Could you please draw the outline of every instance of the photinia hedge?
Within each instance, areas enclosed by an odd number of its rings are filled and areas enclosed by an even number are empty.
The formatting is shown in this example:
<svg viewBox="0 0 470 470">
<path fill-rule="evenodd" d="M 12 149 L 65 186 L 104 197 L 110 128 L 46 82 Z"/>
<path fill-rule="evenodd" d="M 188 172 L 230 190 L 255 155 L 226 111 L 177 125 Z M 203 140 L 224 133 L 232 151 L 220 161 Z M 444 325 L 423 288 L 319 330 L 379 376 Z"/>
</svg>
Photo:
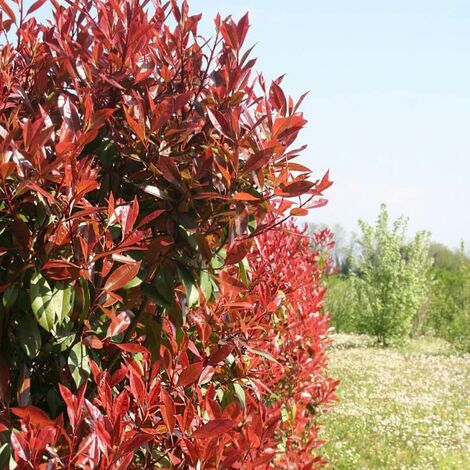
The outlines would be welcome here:
<svg viewBox="0 0 470 470">
<path fill-rule="evenodd" d="M 297 103 L 283 93 L 280 78 L 269 84 L 252 70 L 256 62 L 243 47 L 249 26 L 247 15 L 239 20 L 216 18 L 214 36 L 207 40 L 198 35 L 199 15 L 190 15 L 187 3 L 135 0 L 48 0 L 54 20 L 40 23 L 33 15 L 47 0 L 38 0 L 27 8 L 21 0 L 0 1 L 0 161 L 0 467 L 25 469 L 226 468 L 315 468 L 323 463 L 316 455 L 319 412 L 333 399 L 336 383 L 326 374 L 327 315 L 322 313 L 322 275 L 329 266 L 330 232 L 322 231 L 310 238 L 287 219 L 324 204 L 322 193 L 331 183 L 327 174 L 314 180 L 309 169 L 294 161 L 304 147 L 291 148 L 305 122 Z"/>
</svg>

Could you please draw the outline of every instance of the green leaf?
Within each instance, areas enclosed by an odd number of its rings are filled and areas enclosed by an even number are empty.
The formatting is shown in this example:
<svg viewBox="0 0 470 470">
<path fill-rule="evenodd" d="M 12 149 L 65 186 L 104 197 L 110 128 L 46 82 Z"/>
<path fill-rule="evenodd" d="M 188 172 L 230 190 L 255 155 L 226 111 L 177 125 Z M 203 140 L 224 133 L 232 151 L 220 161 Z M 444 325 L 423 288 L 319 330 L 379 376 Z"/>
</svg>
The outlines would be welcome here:
<svg viewBox="0 0 470 470">
<path fill-rule="evenodd" d="M 62 323 L 66 319 L 70 313 L 73 305 L 74 296 L 74 292 L 71 284 L 60 281 L 56 283 L 53 292 L 52 299 L 58 323 Z"/>
<path fill-rule="evenodd" d="M 165 268 L 160 268 L 153 284 L 156 288 L 160 295 L 169 305 L 173 304 L 174 300 L 174 282 L 173 277 Z"/>
<path fill-rule="evenodd" d="M 181 326 L 180 326 L 176 328 L 176 341 L 179 347 L 181 345 L 183 341 L 185 332 Z"/>
<path fill-rule="evenodd" d="M 88 356 L 86 346 L 79 342 L 74 345 L 70 351 L 68 359 L 68 365 L 69 369 L 77 388 L 88 378 L 90 372 L 90 368 Z"/>
<path fill-rule="evenodd" d="M 186 269 L 178 266 L 178 272 L 181 280 L 185 288 L 188 308 L 191 308 L 199 303 L 199 293 L 193 277 L 191 273 Z"/>
<path fill-rule="evenodd" d="M 142 285 L 142 291 L 145 296 L 156 302 L 159 306 L 163 308 L 167 308 L 171 307 L 171 303 L 170 303 L 162 297 L 157 289 L 154 285 L 146 283 L 145 283 L 143 284 Z"/>
<path fill-rule="evenodd" d="M 16 315 L 17 325 L 17 336 L 20 346 L 31 361 L 33 359 L 39 354 L 42 343 L 39 328 L 36 321 L 30 313 L 31 312 L 20 312 Z"/>
<path fill-rule="evenodd" d="M 186 323 L 187 309 L 184 304 L 174 303 L 170 308 L 166 309 L 168 317 L 171 321 L 177 328 L 182 326 Z"/>
<path fill-rule="evenodd" d="M 10 310 L 15 303 L 18 297 L 18 290 L 19 292 L 18 284 L 11 284 L 6 290 L 3 295 L 2 299 L 2 303 L 4 307 L 6 310 Z"/>
<path fill-rule="evenodd" d="M 212 285 L 210 273 L 207 271 L 202 271 L 201 276 L 201 289 L 206 300 L 209 301 L 212 295 Z"/>
<path fill-rule="evenodd" d="M 88 283 L 84 278 L 80 278 L 80 282 L 81 292 L 83 296 L 82 301 L 83 301 L 82 306 L 81 312 L 79 316 L 79 319 L 82 323 L 88 316 L 88 315 L 91 303 L 90 293 L 89 290 Z"/>
<path fill-rule="evenodd" d="M 9 463 L 12 452 L 11 451 L 11 444 L 8 442 L 6 442 L 0 445 L 0 468 L 5 468 L 5 469 L 9 468 Z"/>
<path fill-rule="evenodd" d="M 245 258 L 238 263 L 238 264 L 240 271 L 241 278 L 243 283 L 247 286 L 249 285 L 249 279 L 248 281 L 247 271 L 249 267 L 248 262 L 249 261 Z"/>
<path fill-rule="evenodd" d="M 160 358 L 161 335 L 162 329 L 162 322 L 160 318 L 146 315 L 144 321 L 146 338 L 144 344 L 150 351 L 152 358 L 152 363 Z"/>
<path fill-rule="evenodd" d="M 103 138 L 99 146 L 95 153 L 100 161 L 101 164 L 104 169 L 108 170 L 112 168 L 113 160 L 117 153 L 117 148 L 115 142 L 107 138 Z M 95 141 L 91 142 L 94 143 Z"/>
<path fill-rule="evenodd" d="M 38 323 L 42 327 L 47 331 L 50 332 L 54 329 L 57 320 L 56 313 L 52 299 L 53 294 L 50 286 L 47 281 L 39 272 L 35 272 L 31 278 L 30 289 L 31 307 Z"/>
<path fill-rule="evenodd" d="M 233 383 L 234 393 L 241 405 L 243 410 L 245 410 L 246 406 L 246 398 L 245 391 L 241 385 L 237 383 Z"/>
<path fill-rule="evenodd" d="M 223 249 L 219 250 L 218 254 L 214 255 L 211 261 L 211 265 L 213 269 L 217 270 L 223 268 L 224 264 L 225 264 L 226 250 L 224 247 Z"/>
<path fill-rule="evenodd" d="M 141 274 L 139 274 L 122 287 L 122 289 L 126 289 L 125 290 L 133 288 L 138 286 L 143 283 L 143 278 L 139 276 L 141 276 Z"/>
<path fill-rule="evenodd" d="M 53 345 L 56 350 L 58 349 L 61 353 L 70 347 L 74 340 L 77 332 L 74 332 L 73 323 L 69 322 L 58 326 L 55 332 L 55 336 Z"/>
</svg>

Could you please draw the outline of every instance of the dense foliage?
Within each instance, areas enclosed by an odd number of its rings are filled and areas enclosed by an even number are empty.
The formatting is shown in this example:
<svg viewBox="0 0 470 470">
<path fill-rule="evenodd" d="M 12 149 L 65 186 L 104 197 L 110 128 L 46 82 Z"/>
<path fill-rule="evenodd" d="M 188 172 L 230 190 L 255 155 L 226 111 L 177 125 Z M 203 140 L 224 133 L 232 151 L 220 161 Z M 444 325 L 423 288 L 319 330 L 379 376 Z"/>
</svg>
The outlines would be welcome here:
<svg viewBox="0 0 470 470">
<path fill-rule="evenodd" d="M 0 409 L 0 467 L 14 460 L 19 468 L 311 468 L 320 462 L 313 452 L 318 444 L 316 414 L 333 396 L 335 383 L 325 375 L 324 347 L 329 321 L 320 311 L 324 292 L 320 279 L 328 264 L 329 231 L 317 232 L 313 245 L 287 218 L 323 204 L 322 191 L 331 184 L 327 176 L 309 181 L 310 170 L 293 161 L 303 148 L 291 148 L 305 121 L 293 100 L 284 94 L 279 78 L 268 86 L 261 75 L 253 75 L 254 61 L 243 47 L 249 25 L 247 15 L 238 21 L 215 19 L 215 36 L 207 41 L 198 34 L 199 15 L 189 15 L 187 2 L 74 0 L 49 2 L 53 9 L 52 23 L 38 23 L 33 13 L 46 2 L 39 0 L 26 9 L 21 1 L 1 1 L 0 33 L 9 33 L 0 47 Z"/>
</svg>

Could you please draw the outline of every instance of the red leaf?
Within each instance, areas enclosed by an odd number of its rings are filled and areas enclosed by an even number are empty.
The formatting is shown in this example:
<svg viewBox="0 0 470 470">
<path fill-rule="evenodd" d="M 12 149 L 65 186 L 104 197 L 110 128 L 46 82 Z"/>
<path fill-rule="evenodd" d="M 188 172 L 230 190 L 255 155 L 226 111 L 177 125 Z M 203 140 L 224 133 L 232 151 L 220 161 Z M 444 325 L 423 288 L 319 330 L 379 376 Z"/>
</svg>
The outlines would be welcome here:
<svg viewBox="0 0 470 470">
<path fill-rule="evenodd" d="M 49 260 L 42 266 L 41 271 L 44 271 L 48 277 L 54 280 L 61 280 L 76 279 L 79 277 L 80 267 L 75 265 L 72 263 L 65 260 Z"/>
<path fill-rule="evenodd" d="M 214 366 L 223 361 L 224 361 L 227 356 L 232 352 L 234 348 L 234 344 L 226 344 L 224 345 L 223 345 L 209 357 L 208 364 Z"/>
<path fill-rule="evenodd" d="M 321 180 L 314 188 L 315 194 L 321 195 L 322 192 L 333 184 L 333 182 L 329 180 L 329 169 L 325 174 Z"/>
<path fill-rule="evenodd" d="M 92 180 L 81 180 L 77 185 L 75 191 L 76 191 L 75 198 L 78 201 L 86 194 L 100 187 L 100 183 L 96 181 Z"/>
<path fill-rule="evenodd" d="M 253 195 L 246 192 L 240 192 L 238 193 L 237 193 L 232 197 L 234 200 L 243 201 L 259 201 L 263 200 Z"/>
<path fill-rule="evenodd" d="M 224 116 L 219 111 L 215 109 L 211 109 L 207 108 L 208 117 L 216 130 L 223 135 L 231 139 L 232 134 L 232 130 Z"/>
<path fill-rule="evenodd" d="M 328 202 L 328 200 L 324 198 L 315 198 L 304 206 L 307 209 L 311 209 L 325 206 Z"/>
<path fill-rule="evenodd" d="M 32 13 L 41 7 L 46 1 L 47 0 L 37 0 L 37 1 L 33 3 L 27 11 L 26 15 L 28 15 L 31 13 Z"/>
<path fill-rule="evenodd" d="M 113 318 L 108 328 L 106 337 L 109 338 L 117 335 L 121 333 L 126 330 L 129 326 L 131 322 L 131 318 L 127 311 L 123 311 Z"/>
<path fill-rule="evenodd" d="M 54 204 L 58 203 L 57 202 L 55 198 L 36 183 L 33 181 L 26 181 L 23 187 L 28 188 L 39 193 L 47 199 L 49 203 Z"/>
<path fill-rule="evenodd" d="M 22 435 L 18 433 L 12 432 L 11 435 L 11 443 L 15 453 L 15 457 L 18 457 L 24 461 L 29 463 L 30 450 L 28 445 Z"/>
<path fill-rule="evenodd" d="M 279 188 L 275 190 L 275 194 L 279 196 L 290 197 L 295 197 L 307 193 L 314 184 L 313 182 L 306 180 L 299 181 L 295 181 L 287 185 L 283 185 Z"/>
<path fill-rule="evenodd" d="M 272 82 L 270 90 L 270 102 L 274 107 L 275 109 L 283 114 L 286 112 L 287 106 L 287 101 L 284 93 L 282 89 L 276 82 Z"/>
<path fill-rule="evenodd" d="M 146 348 L 140 344 L 136 343 L 115 343 L 115 346 L 124 351 L 132 353 L 147 353 L 149 352 L 147 348 Z"/>
<path fill-rule="evenodd" d="M 103 347 L 103 343 L 97 336 L 92 334 L 92 335 L 85 336 L 82 341 L 85 345 L 93 349 L 102 349 Z"/>
<path fill-rule="evenodd" d="M 75 105 L 68 96 L 62 94 L 59 97 L 59 108 L 63 119 L 67 125 L 69 129 L 76 133 L 80 128 L 80 120 L 78 111 Z"/>
<path fill-rule="evenodd" d="M 90 129 L 99 129 L 107 120 L 113 113 L 115 109 L 109 108 L 103 108 L 93 113 L 92 117 L 91 118 Z"/>
<path fill-rule="evenodd" d="M 28 250 L 31 240 L 31 234 L 27 223 L 18 218 L 13 221 L 12 227 L 12 233 L 14 238 L 21 247 Z"/>
<path fill-rule="evenodd" d="M 233 49 L 239 49 L 238 38 L 236 27 L 232 20 L 224 21 L 221 26 L 220 31 L 222 35 L 225 42 Z"/>
<path fill-rule="evenodd" d="M 178 185 L 180 182 L 180 172 L 173 158 L 170 157 L 160 156 L 158 160 L 157 166 L 160 171 L 165 179 L 171 183 Z"/>
<path fill-rule="evenodd" d="M 167 98 L 157 105 L 154 111 L 154 115 L 151 124 L 151 128 L 153 132 L 157 132 L 166 124 L 167 124 L 172 114 L 174 109 L 173 104 L 173 99 Z"/>
<path fill-rule="evenodd" d="M 281 118 L 277 118 L 274 123 L 272 133 L 273 137 L 277 137 L 279 140 L 285 138 L 292 133 L 298 131 L 305 125 L 307 121 L 303 117 L 299 115 L 295 115 L 289 117 Z"/>
<path fill-rule="evenodd" d="M 270 161 L 273 156 L 275 149 L 274 147 L 268 147 L 250 156 L 243 166 L 243 171 L 247 173 L 251 171 L 255 171 L 265 166 Z"/>
<path fill-rule="evenodd" d="M 74 409 L 75 406 L 74 401 L 74 397 L 69 389 L 63 385 L 59 383 L 59 390 L 62 397 L 62 398 L 67 406 L 68 409 Z"/>
<path fill-rule="evenodd" d="M 210 366 L 205 367 L 202 372 L 199 378 L 198 383 L 198 387 L 204 384 L 209 382 L 213 376 L 215 372 L 215 371 L 214 367 L 209 365 Z"/>
<path fill-rule="evenodd" d="M 235 242 L 229 249 L 227 253 L 225 261 L 225 265 L 232 265 L 237 263 L 242 260 L 246 256 L 250 249 L 251 244 L 247 241 L 242 241 L 240 242 Z"/>
<path fill-rule="evenodd" d="M 1 6 L 3 11 L 5 11 L 5 12 L 13 22 L 16 22 L 16 17 L 13 11 L 10 7 L 4 0 L 0 0 L 0 6 Z"/>
<path fill-rule="evenodd" d="M 31 378 L 29 369 L 23 364 L 18 378 L 17 391 L 17 402 L 20 407 L 27 406 L 31 405 Z"/>
<path fill-rule="evenodd" d="M 192 436 L 197 438 L 214 437 L 227 432 L 237 424 L 235 420 L 226 419 L 220 418 L 222 419 L 215 419 L 201 426 L 193 432 Z"/>
<path fill-rule="evenodd" d="M 106 281 L 104 288 L 105 291 L 110 292 L 120 289 L 124 286 L 135 277 L 136 277 L 139 271 L 141 262 L 137 262 L 134 264 L 129 264 L 123 265 L 118 268 L 110 275 Z"/>
<path fill-rule="evenodd" d="M 54 424 L 47 414 L 41 409 L 31 405 L 24 407 L 14 407 L 10 409 L 15 415 L 24 420 L 29 422 L 34 425 L 41 426 L 50 426 Z"/>
<path fill-rule="evenodd" d="M 175 417 L 176 411 L 174 403 L 171 397 L 167 391 L 162 388 L 161 391 L 161 399 L 164 405 L 161 411 L 163 419 L 166 425 L 169 432 L 172 434 L 175 426 Z"/>
<path fill-rule="evenodd" d="M 249 27 L 249 20 L 248 13 L 246 13 L 239 21 L 237 25 L 237 28 L 238 44 L 241 49 L 247 34 Z"/>
<path fill-rule="evenodd" d="M 120 447 L 120 452 L 125 455 L 130 452 L 134 452 L 151 440 L 155 438 L 153 435 L 145 433 L 140 433 L 129 439 Z"/>
<path fill-rule="evenodd" d="M 130 115 L 125 108 L 125 116 L 126 120 L 131 128 L 142 142 L 146 141 L 145 131 L 145 127 L 140 125 L 137 121 L 130 116 Z"/>
<path fill-rule="evenodd" d="M 15 163 L 13 162 L 6 162 L 8 163 L 0 164 L 0 176 L 2 179 L 6 179 L 9 175 L 15 171 L 16 167 Z"/>
<path fill-rule="evenodd" d="M 236 294 L 245 291 L 246 287 L 243 282 L 223 271 L 220 274 L 220 280 L 222 287 L 226 290 L 231 291 Z"/>
<path fill-rule="evenodd" d="M 189 385 L 197 381 L 202 371 L 202 362 L 198 362 L 191 364 L 186 368 L 182 371 L 178 379 L 177 386 L 181 386 L 184 387 Z"/>
<path fill-rule="evenodd" d="M 151 222 L 157 218 L 166 211 L 164 210 L 166 209 L 158 209 L 154 211 L 153 211 L 144 217 L 140 222 L 137 227 L 138 230 L 140 228 Z"/>
<path fill-rule="evenodd" d="M 292 216 L 303 216 L 308 215 L 308 210 L 305 208 L 298 207 L 291 209 L 290 214 Z"/>
</svg>

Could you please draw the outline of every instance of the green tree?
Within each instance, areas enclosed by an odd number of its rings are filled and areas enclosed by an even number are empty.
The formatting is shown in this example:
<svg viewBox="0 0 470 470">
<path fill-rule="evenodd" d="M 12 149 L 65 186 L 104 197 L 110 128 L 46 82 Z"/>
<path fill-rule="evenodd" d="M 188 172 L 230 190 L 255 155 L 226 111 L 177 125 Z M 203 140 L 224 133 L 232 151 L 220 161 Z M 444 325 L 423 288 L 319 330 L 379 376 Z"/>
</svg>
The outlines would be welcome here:
<svg viewBox="0 0 470 470">
<path fill-rule="evenodd" d="M 419 231 L 412 240 L 408 241 L 406 235 L 408 220 L 401 216 L 389 229 L 389 215 L 386 207 L 383 203 L 375 226 L 359 220 L 361 232 L 359 239 L 361 249 L 356 268 L 357 274 L 353 283 L 359 304 L 356 312 L 359 331 L 374 335 L 383 346 L 392 340 L 402 338 L 411 333 L 412 321 L 428 292 L 432 259 L 429 254 L 429 233 Z"/>
</svg>

